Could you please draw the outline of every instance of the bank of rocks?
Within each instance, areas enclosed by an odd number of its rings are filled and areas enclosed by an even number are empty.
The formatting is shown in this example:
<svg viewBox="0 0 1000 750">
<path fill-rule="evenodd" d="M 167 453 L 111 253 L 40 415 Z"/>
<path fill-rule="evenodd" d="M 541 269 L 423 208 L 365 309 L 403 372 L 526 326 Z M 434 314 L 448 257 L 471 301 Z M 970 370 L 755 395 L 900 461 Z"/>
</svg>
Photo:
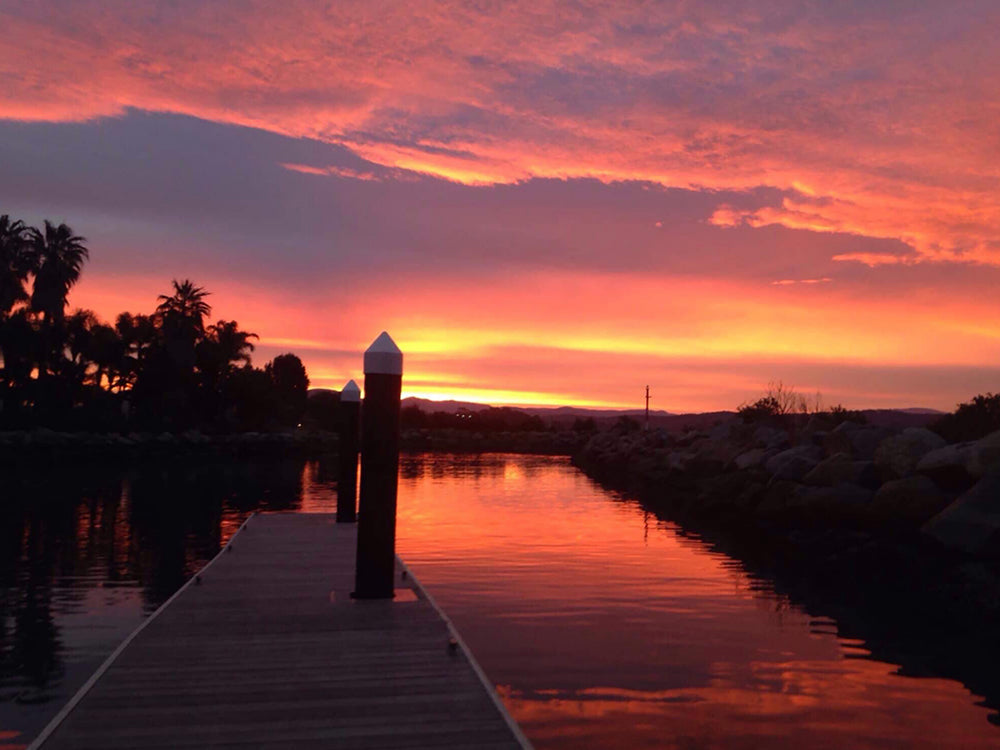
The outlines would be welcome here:
<svg viewBox="0 0 1000 750">
<path fill-rule="evenodd" d="M 707 430 L 673 434 L 663 431 L 598 433 L 573 458 L 585 472 L 609 485 L 635 492 L 665 515 L 687 526 L 759 535 L 807 559 L 837 574 L 877 575 L 892 570 L 938 568 L 941 586 L 961 591 L 970 603 L 1000 613 L 1000 431 L 971 443 L 947 444 L 938 434 L 923 428 L 892 429 L 846 422 L 833 426 L 815 420 L 793 432 L 775 425 L 753 425 L 735 421 Z"/>
</svg>

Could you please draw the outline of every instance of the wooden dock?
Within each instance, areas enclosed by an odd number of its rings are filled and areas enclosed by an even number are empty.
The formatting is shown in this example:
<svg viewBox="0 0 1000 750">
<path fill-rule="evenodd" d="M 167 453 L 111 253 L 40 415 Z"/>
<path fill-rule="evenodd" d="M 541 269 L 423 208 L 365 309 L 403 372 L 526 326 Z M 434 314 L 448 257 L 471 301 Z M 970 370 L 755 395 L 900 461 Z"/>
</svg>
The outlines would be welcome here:
<svg viewBox="0 0 1000 750">
<path fill-rule="evenodd" d="M 196 747 L 331 748 L 530 748 L 450 622 L 398 560 L 396 600 L 352 601 L 357 528 L 352 524 L 335 525 L 333 515 L 262 514 L 251 517 L 218 556 L 127 639 L 34 742 L 31 748 L 191 748 Z"/>
</svg>

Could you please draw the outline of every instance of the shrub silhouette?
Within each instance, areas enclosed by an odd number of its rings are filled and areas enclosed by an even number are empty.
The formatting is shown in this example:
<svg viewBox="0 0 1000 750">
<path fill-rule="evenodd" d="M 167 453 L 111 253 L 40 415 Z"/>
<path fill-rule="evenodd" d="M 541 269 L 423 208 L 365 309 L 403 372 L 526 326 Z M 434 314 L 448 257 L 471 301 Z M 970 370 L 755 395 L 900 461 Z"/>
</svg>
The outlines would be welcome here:
<svg viewBox="0 0 1000 750">
<path fill-rule="evenodd" d="M 932 424 L 931 428 L 950 442 L 957 442 L 975 440 L 1000 429 L 1000 394 L 989 393 L 974 396 L 971 401 L 958 404 L 955 412 L 942 416 Z"/>
</svg>

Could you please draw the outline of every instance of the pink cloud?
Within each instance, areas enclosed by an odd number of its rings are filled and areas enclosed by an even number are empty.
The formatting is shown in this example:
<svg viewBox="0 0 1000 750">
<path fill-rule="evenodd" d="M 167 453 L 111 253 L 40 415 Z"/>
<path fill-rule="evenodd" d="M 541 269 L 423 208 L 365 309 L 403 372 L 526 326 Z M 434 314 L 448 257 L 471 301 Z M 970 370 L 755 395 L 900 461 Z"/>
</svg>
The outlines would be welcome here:
<svg viewBox="0 0 1000 750">
<path fill-rule="evenodd" d="M 388 11 L 366 3 L 254 2 L 239 5 L 76 2 L 14 0 L 0 11 L 6 42 L 0 48 L 0 118 L 61 121 L 117 116 L 131 108 L 176 113 L 341 144 L 376 165 L 472 185 L 511 184 L 536 177 L 636 181 L 711 191 L 772 187 L 788 195 L 783 203 L 746 212 L 722 205 L 710 219 L 716 226 L 772 226 L 903 240 L 915 250 L 913 260 L 1000 265 L 1000 205 L 997 122 L 1000 82 L 1000 53 L 991 31 L 1000 24 L 1000 9 L 986 0 L 946 10 L 933 5 L 892 13 L 870 6 L 816 5 L 789 14 L 761 1 L 734 8 L 702 4 L 639 6 L 512 2 L 484 7 L 425 1 Z M 326 171 L 330 175 L 367 180 L 368 171 Z"/>
</svg>

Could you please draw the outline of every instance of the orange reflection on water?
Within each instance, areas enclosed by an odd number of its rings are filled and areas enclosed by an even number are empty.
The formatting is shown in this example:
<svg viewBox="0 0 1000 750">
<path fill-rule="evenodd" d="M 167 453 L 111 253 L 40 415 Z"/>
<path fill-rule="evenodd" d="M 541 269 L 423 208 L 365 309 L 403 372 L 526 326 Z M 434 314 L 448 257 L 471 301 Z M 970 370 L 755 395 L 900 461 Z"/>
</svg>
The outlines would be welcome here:
<svg viewBox="0 0 1000 750">
<path fill-rule="evenodd" d="M 998 742 L 997 731 L 984 726 L 983 713 L 971 694 L 956 689 L 954 681 L 939 679 L 901 679 L 889 665 L 873 661 L 854 659 L 825 662 L 807 661 L 750 665 L 763 681 L 747 685 L 719 676 L 711 686 L 657 691 L 641 691 L 598 686 L 572 691 L 547 691 L 521 692 L 504 685 L 498 689 L 506 705 L 522 724 L 536 729 L 531 736 L 540 747 L 592 747 L 743 748 L 747 747 L 874 748 L 896 747 L 917 748 L 995 748 Z M 965 697 L 965 702 L 956 704 L 956 697 Z M 724 674 L 727 665 L 718 665 Z"/>
<path fill-rule="evenodd" d="M 866 643 L 837 637 L 837 622 L 811 616 L 774 592 L 767 581 L 751 577 L 738 563 L 648 515 L 634 502 L 601 490 L 562 459 L 503 456 L 435 456 L 404 457 L 401 466 L 397 549 L 451 617 L 520 724 L 538 748 L 633 747 L 711 748 L 996 747 L 1000 732 L 986 720 L 989 713 L 963 685 L 951 679 L 916 679 L 899 675 L 899 667 L 872 658 Z"/>
</svg>

